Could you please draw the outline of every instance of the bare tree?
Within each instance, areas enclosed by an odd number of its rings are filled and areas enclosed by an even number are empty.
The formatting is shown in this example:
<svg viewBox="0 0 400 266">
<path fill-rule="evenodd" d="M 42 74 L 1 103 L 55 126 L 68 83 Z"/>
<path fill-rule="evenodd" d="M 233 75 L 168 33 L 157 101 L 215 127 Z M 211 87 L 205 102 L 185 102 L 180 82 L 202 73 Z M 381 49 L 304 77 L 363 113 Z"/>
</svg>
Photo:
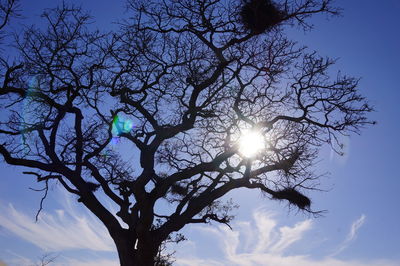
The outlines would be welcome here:
<svg viewBox="0 0 400 266">
<path fill-rule="evenodd" d="M 177 233 L 188 224 L 214 222 L 228 225 L 233 218 L 231 211 L 235 206 L 232 201 L 224 202 L 221 198 L 234 189 L 243 188 L 260 191 L 272 199 L 281 200 L 310 213 L 318 213 L 310 208 L 311 201 L 304 193 L 310 189 L 316 189 L 319 181 L 312 167 L 320 146 L 327 144 L 340 151 L 338 135 L 359 131 L 363 126 L 372 123 L 365 117 L 372 109 L 357 90 L 358 79 L 330 71 L 335 60 L 321 57 L 287 38 L 284 29 L 293 25 L 303 30 L 311 28 L 308 17 L 320 13 L 335 15 L 339 11 L 331 6 L 331 0 L 283 0 L 275 3 L 267 0 L 234 1 L 222 0 L 130 0 L 128 6 L 130 19 L 123 20 L 118 31 L 106 34 L 90 30 L 91 17 L 78 8 L 65 6 L 44 12 L 43 17 L 47 24 L 45 29 L 28 28 L 15 42 L 20 55 L 19 61 L 2 65 L 1 103 L 4 113 L 0 131 L 2 142 L 0 149 L 6 163 L 33 168 L 31 174 L 47 187 L 50 182 L 59 183 L 103 222 L 116 246 L 122 266 L 163 264 L 157 255 L 166 240 L 178 242 L 184 238 Z M 119 208 L 115 214 L 101 202 L 105 197 Z M 250 143 L 258 139 L 257 148 Z"/>
<path fill-rule="evenodd" d="M 18 7 L 19 7 L 18 2 L 20 1 L 16 0 L 3 0 L 1 1 L 0 2 L 0 30 L 2 30 L 9 22 L 11 17 L 17 17 L 19 16 Z"/>
<path fill-rule="evenodd" d="M 39 262 L 34 264 L 33 266 L 44 266 L 49 265 L 55 262 L 58 256 L 59 255 L 54 255 L 50 253 L 47 253 L 39 257 Z"/>
<path fill-rule="evenodd" d="M 10 22 L 11 18 L 15 18 L 20 17 L 19 6 L 19 0 L 0 0 L 0 42 L 1 42 L 5 35 L 4 30 L 9 23 Z"/>
</svg>

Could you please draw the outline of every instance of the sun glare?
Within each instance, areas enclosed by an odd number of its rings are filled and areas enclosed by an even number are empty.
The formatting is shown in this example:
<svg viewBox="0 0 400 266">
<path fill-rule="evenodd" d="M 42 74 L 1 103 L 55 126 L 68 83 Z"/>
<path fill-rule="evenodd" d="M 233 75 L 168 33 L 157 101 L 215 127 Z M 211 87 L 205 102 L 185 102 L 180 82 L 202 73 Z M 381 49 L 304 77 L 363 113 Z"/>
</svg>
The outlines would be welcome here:
<svg viewBox="0 0 400 266">
<path fill-rule="evenodd" d="M 261 133 L 260 133 L 256 131 L 249 131 L 243 133 L 239 140 L 239 153 L 243 156 L 247 158 L 250 158 L 255 156 L 256 155 L 265 148 L 265 140 Z"/>
</svg>

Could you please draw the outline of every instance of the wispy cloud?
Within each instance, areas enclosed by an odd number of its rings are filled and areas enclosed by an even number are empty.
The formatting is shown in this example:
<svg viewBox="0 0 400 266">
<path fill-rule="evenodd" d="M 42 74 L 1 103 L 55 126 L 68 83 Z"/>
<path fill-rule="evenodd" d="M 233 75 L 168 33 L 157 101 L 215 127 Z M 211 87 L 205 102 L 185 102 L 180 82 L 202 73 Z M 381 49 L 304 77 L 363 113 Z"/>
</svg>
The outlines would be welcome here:
<svg viewBox="0 0 400 266">
<path fill-rule="evenodd" d="M 235 232 L 225 227 L 196 227 L 208 236 L 206 246 L 213 245 L 213 249 L 220 254 L 216 257 L 196 255 L 198 246 L 197 242 L 188 241 L 177 249 L 176 258 L 176 266 L 222 266 L 226 265 L 239 266 L 336 266 L 390 266 L 400 265 L 398 261 L 382 261 L 340 260 L 333 256 L 344 250 L 351 242 L 355 240 L 359 229 L 365 222 L 367 216 L 363 215 L 353 223 L 347 236 L 335 253 L 317 260 L 311 254 L 303 254 L 293 255 L 291 247 L 296 243 L 305 246 L 309 245 L 305 240 L 305 234 L 313 230 L 314 225 L 312 221 L 307 219 L 290 226 L 278 226 L 278 222 L 274 215 L 261 209 L 256 209 L 253 214 L 253 221 L 240 221 L 235 224 Z M 0 225 L 21 238 L 47 251 L 61 252 L 66 250 L 83 249 L 95 251 L 115 251 L 114 245 L 105 228 L 94 216 L 78 208 L 67 193 L 63 198 L 62 208 L 52 213 L 43 212 L 38 223 L 35 223 L 33 217 L 25 214 L 11 205 L 0 207 Z M 73 258 L 69 255 L 57 257 L 57 265 L 64 266 L 107 266 L 118 265 L 118 261 L 107 256 L 88 259 Z M 31 260 L 22 257 L 18 259 L 19 263 L 9 265 L 32 265 Z"/>
<path fill-rule="evenodd" d="M 115 266 L 119 265 L 119 262 L 116 260 L 104 259 L 90 260 L 82 261 L 74 259 L 69 258 L 64 262 L 57 263 L 57 265 L 62 266 Z"/>
<path fill-rule="evenodd" d="M 305 220 L 292 226 L 277 227 L 278 222 L 272 214 L 263 212 L 260 208 L 254 211 L 253 219 L 253 223 L 247 222 L 236 222 L 234 232 L 222 226 L 213 228 L 207 227 L 200 227 L 197 229 L 207 234 L 217 241 L 212 243 L 214 251 L 220 255 L 216 258 L 212 258 L 196 257 L 196 245 L 190 245 L 190 247 L 178 250 L 177 255 L 177 266 L 203 266 L 207 265 L 220 266 L 224 265 L 241 266 L 290 266 L 294 265 L 299 266 L 390 266 L 399 265 L 398 261 L 377 260 L 373 261 L 349 260 L 342 260 L 328 256 L 321 259 L 314 259 L 311 254 L 287 255 L 290 248 L 294 243 L 298 242 L 305 246 L 308 244 L 303 241 L 305 233 L 314 229 L 311 220 Z M 362 225 L 365 220 L 365 215 L 362 215 L 351 227 L 350 233 L 346 239 L 347 243 L 355 239 L 357 231 Z"/>
<path fill-rule="evenodd" d="M 356 239 L 358 230 L 359 230 L 364 223 L 366 219 L 366 215 L 362 214 L 359 219 L 355 220 L 352 224 L 349 232 L 347 236 L 343 242 L 339 246 L 336 251 L 331 254 L 331 256 L 335 256 L 340 253 L 348 247 L 352 241 Z"/>
<path fill-rule="evenodd" d="M 79 211 L 77 206 L 71 203 L 71 197 L 65 194 L 63 201 L 62 209 L 57 210 L 51 214 L 43 211 L 39 217 L 37 224 L 32 217 L 18 210 L 11 204 L 0 207 L 0 225 L 21 238 L 41 248 L 46 251 L 58 251 L 76 249 L 86 249 L 96 251 L 115 251 L 113 242 L 105 228 L 97 219 L 87 212 Z"/>
<path fill-rule="evenodd" d="M 111 260 L 113 259 L 95 258 L 91 258 L 77 259 L 65 256 L 56 256 L 53 262 L 49 263 L 49 265 L 66 266 L 116 266 L 120 264 L 117 259 Z M 30 259 L 19 255 L 14 253 L 15 258 L 7 260 L 7 263 L 1 264 L 0 260 L 0 266 L 25 266 L 42 265 L 42 261 L 39 259 Z"/>
<path fill-rule="evenodd" d="M 265 255 L 268 254 L 268 259 L 275 256 L 280 256 L 287 248 L 300 239 L 303 234 L 311 228 L 311 220 L 306 220 L 296 224 L 292 227 L 287 226 L 276 229 L 277 222 L 273 219 L 271 214 L 262 212 L 258 210 L 254 212 L 253 216 L 255 223 L 255 227 L 248 223 L 243 223 L 239 224 L 239 231 L 232 231 L 223 226 L 211 228 L 206 228 L 200 229 L 210 232 L 218 239 L 220 239 L 220 247 L 224 256 L 224 260 L 220 261 L 212 260 L 206 263 L 204 260 L 198 260 L 194 263 L 184 259 L 178 259 L 178 263 L 182 265 L 227 265 L 227 260 L 229 265 L 241 265 L 245 266 L 256 265 L 265 265 Z M 243 249 L 241 242 L 248 243 L 247 247 Z"/>
</svg>

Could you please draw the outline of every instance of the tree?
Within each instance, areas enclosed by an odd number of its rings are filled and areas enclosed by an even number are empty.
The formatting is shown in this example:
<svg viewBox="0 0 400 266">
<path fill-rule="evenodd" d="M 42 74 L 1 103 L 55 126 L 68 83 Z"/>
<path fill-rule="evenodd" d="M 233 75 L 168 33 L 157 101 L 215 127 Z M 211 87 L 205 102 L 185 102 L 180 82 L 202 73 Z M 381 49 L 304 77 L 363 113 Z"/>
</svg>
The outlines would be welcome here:
<svg viewBox="0 0 400 266">
<path fill-rule="evenodd" d="M 0 1 L 0 36 L 1 38 L 2 31 L 6 26 L 9 22 L 12 17 L 19 17 L 19 5 L 18 0 L 8 0 L 6 1 Z"/>
<path fill-rule="evenodd" d="M 340 152 L 339 135 L 357 132 L 371 122 L 365 117 L 372 109 L 357 89 L 358 79 L 330 71 L 335 60 L 321 57 L 286 37 L 285 28 L 296 25 L 299 29 L 311 29 L 308 18 L 317 13 L 337 14 L 338 10 L 331 6 L 331 0 L 272 1 L 266 0 L 232 1 L 224 0 L 129 0 L 128 5 L 130 19 L 122 20 L 118 31 L 103 33 L 92 29 L 90 16 L 79 8 L 65 5 L 42 13 L 47 28 L 26 28 L 24 34 L 15 37 L 15 47 L 20 54 L 12 63 L 3 58 L 1 68 L 2 86 L 0 94 L 3 111 L 0 133 L 1 139 L 0 151 L 6 163 L 34 169 L 24 173 L 32 175 L 45 185 L 45 194 L 50 182 L 57 183 L 76 196 L 78 201 L 103 222 L 116 245 L 121 265 L 167 265 L 169 258 L 158 255 L 166 241 L 180 242 L 184 237 L 176 233 L 188 224 L 217 222 L 229 225 L 233 217 L 230 210 L 235 206 L 232 201 L 223 202 L 221 198 L 234 189 L 243 188 L 260 191 L 273 199 L 285 201 L 304 211 L 315 213 L 310 207 L 311 201 L 305 194 L 307 190 L 318 188 L 318 178 L 312 167 L 320 147 L 326 143 Z M 115 214 L 102 203 L 104 198 L 119 207 Z M 160 203 L 169 203 L 168 208 L 161 208 Z"/>
<path fill-rule="evenodd" d="M 58 256 L 56 255 L 54 256 L 53 254 L 49 253 L 43 255 L 39 257 L 40 262 L 34 264 L 33 266 L 44 266 L 49 265 L 55 261 L 56 260 Z"/>
</svg>

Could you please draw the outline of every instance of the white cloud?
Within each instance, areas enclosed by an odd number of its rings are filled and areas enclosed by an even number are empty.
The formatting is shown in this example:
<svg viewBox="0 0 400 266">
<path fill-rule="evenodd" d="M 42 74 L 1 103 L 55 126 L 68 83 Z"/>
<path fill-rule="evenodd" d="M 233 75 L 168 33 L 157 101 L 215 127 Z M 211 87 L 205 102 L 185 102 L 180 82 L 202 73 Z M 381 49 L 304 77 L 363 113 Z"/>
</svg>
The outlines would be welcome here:
<svg viewBox="0 0 400 266">
<path fill-rule="evenodd" d="M 309 220 L 305 220 L 290 226 L 278 226 L 278 222 L 273 215 L 257 208 L 253 214 L 253 221 L 239 222 L 235 223 L 235 231 L 231 231 L 226 227 L 221 226 L 215 227 L 197 227 L 197 229 L 209 236 L 205 244 L 220 254 L 216 258 L 211 256 L 205 257 L 196 251 L 199 243 L 188 241 L 177 248 L 176 260 L 176 266 L 223 266 L 227 265 L 238 266 L 334 266 L 390 266 L 400 265 L 399 261 L 374 260 L 376 261 L 346 260 L 334 259 L 334 255 L 344 250 L 351 242 L 355 240 L 359 229 L 365 222 L 367 216 L 363 215 L 352 224 L 349 234 L 338 248 L 335 254 L 318 259 L 313 258 L 310 254 L 303 254 L 293 255 L 291 248 L 295 243 L 299 243 L 303 246 L 312 246 L 304 240 L 304 235 L 313 229 L 313 223 Z M 72 249 L 83 249 L 95 251 L 115 251 L 114 245 L 105 228 L 93 215 L 79 209 L 68 194 L 64 194 L 62 201 L 63 208 L 51 213 L 42 212 L 39 223 L 35 223 L 33 217 L 25 214 L 11 205 L 0 207 L 0 225 L 12 232 L 21 238 L 47 251 L 61 252 Z M 57 265 L 64 266 L 108 266 L 119 265 L 117 259 L 110 259 L 99 254 L 98 257 L 85 260 L 62 256 L 57 259 Z M 9 265 L 32 265 L 31 260 L 22 257 L 18 259 L 19 263 Z"/>
<path fill-rule="evenodd" d="M 316 259 L 307 254 L 293 255 L 285 255 L 291 246 L 296 242 L 302 241 L 305 233 L 311 230 L 313 226 L 311 220 L 306 220 L 298 223 L 293 226 L 289 226 L 277 227 L 277 222 L 271 214 L 265 213 L 260 209 L 256 209 L 253 216 L 254 223 L 246 222 L 236 222 L 234 232 L 222 226 L 212 228 L 208 227 L 197 227 L 200 231 L 209 234 L 208 247 L 212 243 L 213 251 L 220 255 L 216 258 L 212 258 L 196 257 L 196 246 L 192 244 L 189 249 L 177 250 L 177 266 L 207 266 L 205 265 L 221 266 L 225 265 L 240 266 L 307 266 L 391 266 L 400 265 L 398 261 L 378 260 L 372 261 L 350 260 L 342 260 L 328 256 L 321 259 Z M 349 236 L 346 238 L 347 242 L 351 241 L 355 238 L 357 231 L 362 225 L 366 217 L 362 214 L 361 218 L 354 222 L 351 228 Z M 302 246 L 308 245 L 304 240 Z M 211 239 L 217 239 L 214 243 Z"/>
<path fill-rule="evenodd" d="M 351 229 L 347 238 L 346 237 L 346 241 L 352 241 L 356 236 L 356 234 L 357 232 L 364 223 L 366 218 L 367 217 L 363 214 L 361 217 L 354 222 L 353 223 L 351 227 Z"/>
<path fill-rule="evenodd" d="M 120 265 L 118 261 L 116 260 L 102 259 L 94 260 L 80 261 L 75 259 L 67 258 L 65 262 L 57 263 L 57 265 L 62 266 L 115 266 Z"/>
<path fill-rule="evenodd" d="M 271 243 L 272 239 L 272 232 L 276 225 L 276 222 L 270 217 L 267 214 L 260 212 L 257 211 L 253 213 L 253 217 L 255 221 L 259 221 L 256 223 L 258 234 L 254 234 L 254 229 L 253 231 L 251 225 L 249 222 L 247 230 L 248 236 L 250 236 L 247 241 L 250 242 L 254 235 L 257 235 L 258 240 L 254 252 L 258 253 L 260 252 L 264 252 L 266 247 L 269 247 Z"/>
<path fill-rule="evenodd" d="M 101 258 L 96 259 L 90 258 L 92 259 L 80 259 L 80 260 L 64 256 L 54 256 L 54 261 L 48 264 L 49 266 L 53 265 L 62 266 L 119 266 L 119 261 L 115 259 L 114 260 Z M 13 253 L 14 258 L 7 260 L 5 266 L 27 266 L 42 265 L 42 260 L 38 259 L 33 260 L 22 256 L 15 253 Z M 0 262 L 0 266 L 4 266 Z M 50 258 L 53 256 L 51 254 Z"/>
<path fill-rule="evenodd" d="M 105 227 L 92 215 L 87 212 L 83 212 L 78 210 L 77 206 L 71 203 L 71 197 L 64 192 L 63 202 L 63 209 L 57 210 L 52 214 L 42 211 L 36 224 L 32 216 L 29 216 L 18 210 L 12 204 L 0 207 L 0 225 L 21 238 L 41 248 L 46 251 L 58 251 L 76 249 L 86 249 L 96 251 L 115 251 L 114 245 Z"/>
<path fill-rule="evenodd" d="M 366 218 L 367 217 L 363 214 L 362 214 L 359 219 L 358 219 L 352 223 L 350 230 L 346 238 L 342 243 L 337 249 L 334 253 L 331 254 L 331 256 L 334 256 L 338 254 L 347 248 L 352 241 L 356 239 L 358 230 L 359 230 L 364 223 Z"/>
<path fill-rule="evenodd" d="M 32 260 L 18 254 L 12 251 L 13 250 L 6 249 L 5 252 L 11 255 L 11 258 L 9 258 L 4 262 L 6 266 L 31 266 L 36 264 L 32 261 Z M 0 264 L 0 266 L 4 266 L 2 265 Z"/>
<path fill-rule="evenodd" d="M 304 233 L 310 229 L 311 227 L 311 220 L 307 220 L 302 222 L 297 223 L 294 227 L 290 227 L 284 226 L 279 229 L 281 237 L 278 242 L 273 245 L 270 250 L 271 253 L 276 253 L 280 254 L 284 251 L 292 244 L 295 242 L 300 240 Z"/>
</svg>

